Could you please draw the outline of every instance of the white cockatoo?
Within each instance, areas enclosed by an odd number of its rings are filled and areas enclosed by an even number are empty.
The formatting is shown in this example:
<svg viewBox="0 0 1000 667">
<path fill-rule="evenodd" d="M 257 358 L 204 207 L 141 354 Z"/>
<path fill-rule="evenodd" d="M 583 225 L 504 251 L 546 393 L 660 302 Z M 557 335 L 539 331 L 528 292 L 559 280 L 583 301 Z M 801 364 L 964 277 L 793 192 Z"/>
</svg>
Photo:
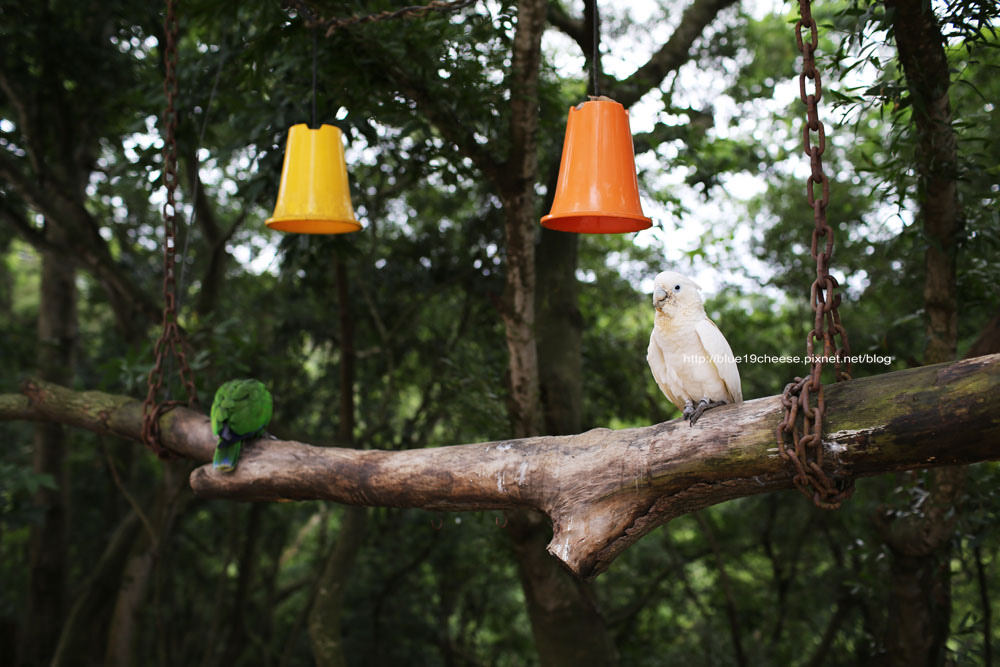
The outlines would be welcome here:
<svg viewBox="0 0 1000 667">
<path fill-rule="evenodd" d="M 654 324 L 647 353 L 647 360 L 655 381 L 669 400 L 682 411 L 684 417 L 693 426 L 705 410 L 725 404 L 742 402 L 742 392 L 737 364 L 729 344 L 714 322 L 706 316 L 698 286 L 690 279 L 676 272 L 664 271 L 657 275 L 654 281 L 653 302 L 655 310 Z"/>
</svg>

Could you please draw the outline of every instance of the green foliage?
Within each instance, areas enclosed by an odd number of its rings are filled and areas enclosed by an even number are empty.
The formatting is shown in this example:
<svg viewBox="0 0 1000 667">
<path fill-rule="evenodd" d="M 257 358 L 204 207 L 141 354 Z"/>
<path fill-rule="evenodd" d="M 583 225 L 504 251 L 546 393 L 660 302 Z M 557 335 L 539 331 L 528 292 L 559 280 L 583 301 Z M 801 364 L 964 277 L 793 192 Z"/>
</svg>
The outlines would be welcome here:
<svg viewBox="0 0 1000 667">
<path fill-rule="evenodd" d="M 4 342 L 0 347 L 0 390 L 11 391 L 16 389 L 19 374 L 23 372 L 23 360 L 34 358 L 37 339 L 34 333 L 34 324 L 37 319 L 39 272 L 38 256 L 27 245 L 9 235 L 9 228 L 0 227 L 0 337 Z"/>
<path fill-rule="evenodd" d="M 41 518 L 38 508 L 32 504 L 30 499 L 41 489 L 57 489 L 55 481 L 49 474 L 35 472 L 30 468 L 0 461 L 0 521 L 3 525 L 3 532 L 40 522 Z"/>
<path fill-rule="evenodd" d="M 317 116 L 346 132 L 353 203 L 366 229 L 347 238 L 279 236 L 262 227 L 275 199 L 287 127 L 310 120 L 312 39 L 302 17 L 274 2 L 182 2 L 179 64 L 181 124 L 180 312 L 202 401 L 227 378 L 263 378 L 274 395 L 274 435 L 318 444 L 400 449 L 508 438 L 505 336 L 499 312 L 504 286 L 504 210 L 478 163 L 460 151 L 453 133 L 473 136 L 484 155 L 501 162 L 510 151 L 508 105 L 514 6 L 510 3 L 351 27 L 318 39 Z M 920 511 L 905 477 L 862 480 L 855 498 L 840 513 L 819 512 L 793 492 L 742 499 L 676 519 L 630 548 L 594 586 L 623 665 L 734 664 L 734 627 L 747 664 L 799 664 L 820 654 L 826 665 L 867 664 L 881 657 L 890 557 L 869 519 L 884 502 L 899 499 Z M 636 136 L 636 152 L 654 151 L 663 164 L 640 174 L 645 193 L 688 221 L 705 202 L 729 202 L 734 215 L 717 220 L 680 269 L 712 270 L 720 286 L 705 305 L 739 355 L 757 355 L 739 367 L 747 400 L 778 393 L 805 366 L 779 358 L 803 353 L 811 315 L 806 301 L 814 270 L 800 146 L 801 103 L 784 94 L 782 83 L 795 80 L 796 50 L 787 15 L 725 15 L 696 47 L 688 67 L 643 101 L 661 109 L 649 132 Z M 156 118 L 162 108 L 160 25 L 155 6 L 121 0 L 113 3 L 5 3 L 0 9 L 0 71 L 32 99 L 0 96 L 0 151 L 25 175 L 67 179 L 95 224 L 84 232 L 105 240 L 114 271 L 159 301 L 161 160 Z M 844 278 L 842 313 L 854 352 L 892 356 L 892 363 L 855 367 L 855 377 L 920 363 L 924 343 L 921 288 L 925 242 L 915 220 L 909 102 L 883 33 L 884 4 L 863 2 L 821 11 L 825 100 L 843 116 L 827 121 L 835 274 Z M 138 664 L 307 664 L 313 659 L 305 624 L 325 561 L 344 533 L 341 509 L 322 503 L 244 505 L 183 497 L 157 556 L 134 642 Z M 515 561 L 498 515 L 371 508 L 344 594 L 341 639 L 350 664 L 535 664 L 533 641 Z M 676 248 L 630 236 L 580 238 L 577 272 L 582 333 L 583 428 L 643 426 L 677 416 L 654 384 L 644 361 L 653 314 L 644 286 Z M 955 75 L 952 96 L 966 218 L 958 267 L 961 347 L 968 346 L 997 308 L 1000 168 L 994 146 L 999 129 L 995 8 L 986 3 L 945 3 Z M 153 515 L 164 466 L 133 444 L 73 431 L 67 441 L 69 591 L 83 591 L 133 502 Z M 0 654 L 12 654 L 14 628 L 24 620 L 31 529 L 44 515 L 37 491 L 53 488 L 54 477 L 32 471 L 32 425 L 3 423 L 0 468 Z M 955 546 L 951 656 L 958 664 L 982 661 L 983 591 L 996 588 L 997 467 L 973 467 Z M 102 277 L 80 271 L 76 385 L 142 397 L 156 328 L 138 342 L 123 335 Z M 0 220 L 0 391 L 11 392 L 36 363 L 40 262 L 25 230 Z M 560 152 L 567 107 L 583 96 L 583 72 L 564 72 L 551 58 L 542 65 L 538 146 L 543 181 Z M 28 101 L 45 134 L 44 173 L 34 174 L 16 105 Z M 0 214 L 22 214 L 31 231 L 44 227 L 18 190 L 0 182 Z M 324 17 L 371 12 L 391 4 L 317 2 Z M 767 189 L 747 203 L 731 190 L 735 176 L 761 176 Z M 86 173 L 65 175 L 56 154 L 85 152 Z M 97 595 L 109 610 L 118 595 L 118 580 Z M 81 662 L 103 663 L 104 635 Z M 678 187 L 658 183 L 666 169 L 679 169 Z M 354 422 L 350 443 L 337 442 L 345 418 Z M 633 25 L 609 16 L 613 30 L 625 36 Z M 352 416 L 339 410 L 345 391 L 354 399 Z M 354 360 L 352 382 L 341 384 L 347 360 Z M 444 118 L 427 115 L 442 100 Z"/>
</svg>

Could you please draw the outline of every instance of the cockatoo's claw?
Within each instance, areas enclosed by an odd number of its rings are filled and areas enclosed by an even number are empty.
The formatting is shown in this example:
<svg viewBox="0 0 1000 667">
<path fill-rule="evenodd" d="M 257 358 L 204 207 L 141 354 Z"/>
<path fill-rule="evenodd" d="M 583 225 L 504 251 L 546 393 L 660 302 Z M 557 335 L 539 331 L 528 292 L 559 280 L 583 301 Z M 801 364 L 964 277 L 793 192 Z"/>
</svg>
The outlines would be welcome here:
<svg viewBox="0 0 1000 667">
<path fill-rule="evenodd" d="M 692 427 L 705 411 L 727 404 L 725 401 L 711 401 L 707 399 L 702 399 L 698 404 L 697 408 L 693 409 L 692 413 L 689 420 Z"/>
<path fill-rule="evenodd" d="M 695 410 L 693 403 L 689 400 L 687 400 L 683 409 L 682 414 L 684 420 L 689 420 L 694 412 Z"/>
</svg>

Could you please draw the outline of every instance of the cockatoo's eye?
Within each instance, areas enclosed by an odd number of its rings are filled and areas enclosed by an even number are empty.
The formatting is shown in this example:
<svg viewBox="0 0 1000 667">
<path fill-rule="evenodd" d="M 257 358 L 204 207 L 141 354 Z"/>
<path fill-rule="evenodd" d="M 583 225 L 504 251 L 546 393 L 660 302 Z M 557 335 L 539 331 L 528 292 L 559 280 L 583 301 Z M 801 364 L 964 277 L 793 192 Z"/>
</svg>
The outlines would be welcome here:
<svg viewBox="0 0 1000 667">
<path fill-rule="evenodd" d="M 679 284 L 674 286 L 674 291 L 680 291 L 681 287 Z"/>
</svg>

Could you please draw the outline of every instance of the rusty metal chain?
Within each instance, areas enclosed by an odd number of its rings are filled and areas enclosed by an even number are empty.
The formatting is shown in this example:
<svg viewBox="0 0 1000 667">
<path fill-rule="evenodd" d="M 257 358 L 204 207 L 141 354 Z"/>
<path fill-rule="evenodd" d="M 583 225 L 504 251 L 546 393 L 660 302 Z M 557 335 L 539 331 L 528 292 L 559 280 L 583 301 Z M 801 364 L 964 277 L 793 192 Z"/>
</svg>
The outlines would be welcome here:
<svg viewBox="0 0 1000 667">
<path fill-rule="evenodd" d="M 165 69 L 164 90 L 166 101 L 164 118 L 163 178 L 167 193 L 163 208 L 164 230 L 164 266 L 163 289 L 164 306 L 161 334 L 154 347 L 155 362 L 149 373 L 147 395 L 143 405 L 142 437 L 145 444 L 161 458 L 170 458 L 171 452 L 160 443 L 159 420 L 163 413 L 185 403 L 175 400 L 156 402 L 164 383 L 164 363 L 169 352 L 178 360 L 181 379 L 186 388 L 189 407 L 198 401 L 193 376 L 188 363 L 185 345 L 177 320 L 175 260 L 176 244 L 176 221 L 177 157 L 176 130 L 178 119 L 176 100 L 178 88 L 176 74 L 178 25 L 174 0 L 167 0 L 164 23 L 165 45 Z"/>
<path fill-rule="evenodd" d="M 821 77 L 816 67 L 815 54 L 818 44 L 818 30 L 811 13 L 810 0 L 799 0 L 801 18 L 796 25 L 796 42 L 804 60 L 799 77 L 800 96 L 808 111 L 802 133 L 804 151 L 810 159 L 811 173 L 807 181 L 807 201 L 813 213 L 814 225 L 811 242 L 811 254 L 816 263 L 816 278 L 811 286 L 810 299 L 815 318 L 806 342 L 807 361 L 811 364 L 810 374 L 787 384 L 782 395 L 784 418 L 776 430 L 779 454 L 792 463 L 795 472 L 792 483 L 819 508 L 836 509 L 854 492 L 854 479 L 832 479 L 824 469 L 822 435 L 825 401 L 821 376 L 825 363 L 833 362 L 836 381 L 850 379 L 850 352 L 846 330 L 842 326 L 838 309 L 842 297 L 835 292 L 839 282 L 828 273 L 833 247 L 833 230 L 827 222 L 826 209 L 829 202 L 829 181 L 823 170 L 822 158 L 826 145 L 825 129 L 818 116 L 818 104 L 822 95 Z M 822 354 L 816 353 L 816 341 L 822 342 Z M 807 92 L 807 79 L 813 82 L 812 92 Z"/>
<path fill-rule="evenodd" d="M 286 5 L 300 11 L 306 16 L 306 27 L 323 28 L 325 37 L 330 37 L 337 29 L 359 24 L 370 23 L 399 18 L 407 18 L 426 15 L 431 12 L 445 12 L 456 11 L 473 4 L 478 0 L 433 0 L 426 5 L 410 6 L 366 15 L 341 18 L 328 18 L 317 17 L 313 9 L 303 0 L 288 0 Z"/>
</svg>

